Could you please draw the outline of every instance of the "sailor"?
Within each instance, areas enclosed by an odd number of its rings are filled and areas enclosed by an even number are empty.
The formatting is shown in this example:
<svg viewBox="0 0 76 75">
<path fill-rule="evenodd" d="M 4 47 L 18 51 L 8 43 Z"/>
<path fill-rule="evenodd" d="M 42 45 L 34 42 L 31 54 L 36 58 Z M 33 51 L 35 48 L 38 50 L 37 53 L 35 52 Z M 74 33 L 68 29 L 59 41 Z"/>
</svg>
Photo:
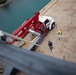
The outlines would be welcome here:
<svg viewBox="0 0 76 75">
<path fill-rule="evenodd" d="M 57 35 L 58 33 L 58 39 L 61 40 L 62 34 L 61 30 L 58 30 Z"/>
<path fill-rule="evenodd" d="M 52 53 L 53 46 L 53 43 L 50 41 L 48 41 L 48 45 Z"/>
<path fill-rule="evenodd" d="M 3 33 L 0 29 L 0 39 L 5 42 L 11 42 L 12 39 L 3 34 Z"/>
</svg>

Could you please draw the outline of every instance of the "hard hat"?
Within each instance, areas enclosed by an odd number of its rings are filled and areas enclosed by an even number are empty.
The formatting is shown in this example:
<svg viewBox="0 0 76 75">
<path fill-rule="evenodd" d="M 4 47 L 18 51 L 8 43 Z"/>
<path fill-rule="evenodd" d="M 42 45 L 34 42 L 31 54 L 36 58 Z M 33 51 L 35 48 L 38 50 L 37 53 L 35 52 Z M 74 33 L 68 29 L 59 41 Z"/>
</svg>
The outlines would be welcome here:
<svg viewBox="0 0 76 75">
<path fill-rule="evenodd" d="M 58 32 L 61 32 L 59 29 Z"/>
<path fill-rule="evenodd" d="M 0 36 L 3 36 L 3 34 L 1 30 L 0 31 Z"/>
</svg>

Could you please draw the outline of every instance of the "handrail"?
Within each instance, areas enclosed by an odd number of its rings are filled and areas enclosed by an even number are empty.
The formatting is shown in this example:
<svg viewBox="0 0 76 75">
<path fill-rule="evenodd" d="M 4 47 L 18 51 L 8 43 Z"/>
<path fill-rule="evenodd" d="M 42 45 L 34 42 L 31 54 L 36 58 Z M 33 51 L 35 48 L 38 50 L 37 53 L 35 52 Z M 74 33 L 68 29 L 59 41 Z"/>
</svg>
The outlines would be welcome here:
<svg viewBox="0 0 76 75">
<path fill-rule="evenodd" d="M 74 63 L 72 63 L 64 61 L 57 59 L 47 56 L 43 55 L 30 51 L 24 49 L 9 45 L 1 43 L 0 44 L 0 59 L 2 60 L 8 64 L 9 64 L 15 68 L 23 72 L 28 74 L 29 75 L 76 75 L 76 64 Z"/>
</svg>

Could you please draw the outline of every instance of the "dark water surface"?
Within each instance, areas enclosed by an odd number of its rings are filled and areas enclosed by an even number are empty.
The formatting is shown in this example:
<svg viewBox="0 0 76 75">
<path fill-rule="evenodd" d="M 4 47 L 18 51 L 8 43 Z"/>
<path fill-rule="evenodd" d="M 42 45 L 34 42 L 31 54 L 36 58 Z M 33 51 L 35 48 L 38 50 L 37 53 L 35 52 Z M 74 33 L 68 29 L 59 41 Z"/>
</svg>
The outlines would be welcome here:
<svg viewBox="0 0 76 75">
<path fill-rule="evenodd" d="M 11 0 L 13 1 L 3 7 L 0 8 L 0 30 L 1 30 L 11 33 L 18 27 L 27 19 L 31 17 L 34 13 L 35 12 L 41 10 L 46 4 L 50 2 L 50 0 Z"/>
</svg>

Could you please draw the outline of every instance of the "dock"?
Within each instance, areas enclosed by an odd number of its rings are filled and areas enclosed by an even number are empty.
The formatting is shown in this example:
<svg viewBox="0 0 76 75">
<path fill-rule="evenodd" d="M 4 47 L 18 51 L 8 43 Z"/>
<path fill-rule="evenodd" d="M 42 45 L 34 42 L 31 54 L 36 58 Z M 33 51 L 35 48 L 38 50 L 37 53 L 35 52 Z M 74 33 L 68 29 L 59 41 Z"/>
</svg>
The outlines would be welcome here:
<svg viewBox="0 0 76 75">
<path fill-rule="evenodd" d="M 51 2 L 47 4 L 44 8 L 40 10 L 41 15 L 50 16 L 53 18 L 54 18 L 55 22 L 56 22 L 56 26 L 54 30 L 50 31 L 47 36 L 46 36 L 41 44 L 43 47 L 44 48 L 40 48 L 38 47 L 36 51 L 37 52 L 38 52 L 42 54 L 50 56 L 64 60 L 72 62 L 75 62 L 76 64 L 76 0 L 68 0 L 70 1 L 66 0 L 52 0 Z M 49 40 L 53 42 L 53 45 L 52 54 L 48 46 L 48 42 Z M 60 40 L 58 40 L 58 36 L 57 33 L 59 29 L 62 31 L 62 39 Z"/>
</svg>

